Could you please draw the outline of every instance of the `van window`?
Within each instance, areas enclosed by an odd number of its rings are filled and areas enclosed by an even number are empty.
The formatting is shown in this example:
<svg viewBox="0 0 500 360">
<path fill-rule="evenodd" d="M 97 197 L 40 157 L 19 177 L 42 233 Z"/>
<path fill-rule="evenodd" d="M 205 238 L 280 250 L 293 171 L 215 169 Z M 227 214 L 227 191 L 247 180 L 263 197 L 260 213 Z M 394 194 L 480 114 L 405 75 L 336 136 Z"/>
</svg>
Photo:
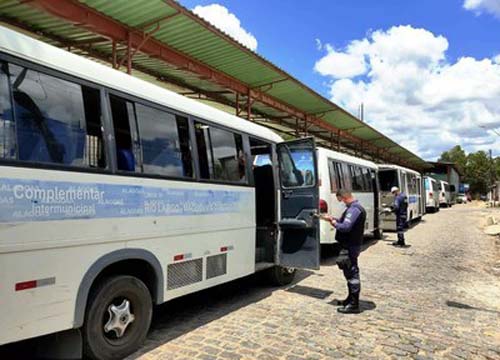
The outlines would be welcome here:
<svg viewBox="0 0 500 360">
<path fill-rule="evenodd" d="M 363 175 L 360 167 L 354 165 L 350 165 L 349 167 L 351 176 L 352 190 L 353 191 L 363 191 L 364 187 L 363 180 Z"/>
<path fill-rule="evenodd" d="M 5 159 L 16 159 L 16 140 L 15 125 L 13 117 L 10 94 L 9 88 L 8 69 L 8 65 L 3 62 L 0 65 L 0 158 Z"/>
<path fill-rule="evenodd" d="M 362 171 L 364 180 L 365 188 L 364 186 L 364 191 L 368 192 L 372 192 L 373 190 L 373 185 L 371 171 L 369 168 L 362 168 Z"/>
<path fill-rule="evenodd" d="M 340 188 L 340 177 L 338 173 L 338 170 L 337 163 L 331 160 L 328 160 L 329 173 L 330 179 L 330 190 L 332 194 L 335 194 Z"/>
<path fill-rule="evenodd" d="M 380 187 L 381 191 L 390 192 L 391 188 L 394 186 L 398 186 L 399 184 L 397 176 L 397 171 L 395 170 L 390 169 L 386 170 L 380 170 L 378 174 L 379 178 Z"/>
<path fill-rule="evenodd" d="M 143 164 L 143 172 L 147 174 L 152 174 L 179 177 L 192 177 L 194 172 L 190 153 L 189 138 L 189 129 L 187 119 L 164 111 L 140 104 L 136 104 L 136 112 L 142 152 Z"/>
<path fill-rule="evenodd" d="M 242 136 L 237 134 L 198 122 L 195 122 L 195 129 L 199 158 L 200 172 L 201 178 L 246 183 L 246 161 L 243 149 L 243 143 Z"/>
<path fill-rule="evenodd" d="M 19 148 L 18 153 L 18 160 L 37 162 L 53 163 L 83 167 L 105 167 L 105 154 L 101 128 L 101 113 L 100 94 L 99 90 L 84 86 L 23 67 L 9 64 L 11 86 L 15 105 L 16 123 L 16 130 Z"/>
<path fill-rule="evenodd" d="M 114 130 L 118 171 L 131 171 L 142 172 L 142 159 L 137 127 L 137 121 L 134 103 L 110 94 L 110 104 Z"/>
</svg>

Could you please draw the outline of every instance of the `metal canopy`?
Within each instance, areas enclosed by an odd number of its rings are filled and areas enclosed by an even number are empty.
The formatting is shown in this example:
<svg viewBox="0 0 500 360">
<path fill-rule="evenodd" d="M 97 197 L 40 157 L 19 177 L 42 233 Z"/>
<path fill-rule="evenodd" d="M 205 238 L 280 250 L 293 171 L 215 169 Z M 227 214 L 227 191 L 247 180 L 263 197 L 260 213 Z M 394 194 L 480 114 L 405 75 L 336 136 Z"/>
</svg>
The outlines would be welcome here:
<svg viewBox="0 0 500 360">
<path fill-rule="evenodd" d="M 393 163 L 420 170 L 428 166 L 425 161 L 317 93 L 288 74 L 172 0 L 8 0 L 4 0 L 0 6 L 0 21 L 28 31 L 44 41 L 82 55 L 88 56 L 110 63 L 117 69 L 125 68 L 130 74 L 134 69 L 161 81 L 176 85 L 179 92 L 187 96 L 203 99 L 210 99 L 234 108 L 237 115 L 291 136 L 314 135 L 320 145 L 377 161 Z"/>
</svg>

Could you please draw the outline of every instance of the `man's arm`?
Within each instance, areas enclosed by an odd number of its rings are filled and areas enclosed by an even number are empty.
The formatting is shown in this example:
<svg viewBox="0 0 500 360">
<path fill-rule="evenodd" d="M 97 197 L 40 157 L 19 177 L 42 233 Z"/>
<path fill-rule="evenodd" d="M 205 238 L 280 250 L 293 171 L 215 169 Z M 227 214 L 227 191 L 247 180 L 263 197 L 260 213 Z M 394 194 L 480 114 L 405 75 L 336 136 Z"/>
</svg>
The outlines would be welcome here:
<svg viewBox="0 0 500 360">
<path fill-rule="evenodd" d="M 343 222 L 337 222 L 333 225 L 338 231 L 343 232 L 349 232 L 352 228 L 361 213 L 361 211 L 356 207 L 353 207 L 349 208 Z"/>
</svg>

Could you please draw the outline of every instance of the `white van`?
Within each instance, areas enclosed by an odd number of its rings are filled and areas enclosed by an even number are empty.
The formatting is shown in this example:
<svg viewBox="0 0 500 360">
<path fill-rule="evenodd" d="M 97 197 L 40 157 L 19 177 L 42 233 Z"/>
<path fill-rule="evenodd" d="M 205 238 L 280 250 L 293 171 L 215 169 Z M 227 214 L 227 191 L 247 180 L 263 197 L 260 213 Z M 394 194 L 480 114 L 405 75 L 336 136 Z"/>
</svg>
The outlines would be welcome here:
<svg viewBox="0 0 500 360">
<path fill-rule="evenodd" d="M 380 209 L 377 173 L 377 165 L 373 162 L 362 159 L 323 148 L 317 148 L 318 173 L 319 179 L 320 213 L 327 213 L 339 218 L 346 207 L 336 199 L 336 192 L 340 189 L 344 189 L 351 190 L 355 198 L 358 199 L 366 211 L 367 215 L 365 226 L 365 234 L 369 235 L 373 235 L 377 238 L 381 238 L 382 234 L 379 213 Z M 321 244 L 331 244 L 335 243 L 335 230 L 327 221 L 320 221 L 320 240 Z"/>
<path fill-rule="evenodd" d="M 452 205 L 451 202 L 451 195 L 450 186 L 448 182 L 440 180 L 440 184 L 439 201 L 440 206 L 445 207 L 449 207 Z"/>
<path fill-rule="evenodd" d="M 440 207 L 439 199 L 440 189 L 440 183 L 435 179 L 426 175 L 424 178 L 424 184 L 426 201 L 425 204 L 426 208 L 426 212 L 431 212 L 433 213 L 439 211 Z"/>
</svg>

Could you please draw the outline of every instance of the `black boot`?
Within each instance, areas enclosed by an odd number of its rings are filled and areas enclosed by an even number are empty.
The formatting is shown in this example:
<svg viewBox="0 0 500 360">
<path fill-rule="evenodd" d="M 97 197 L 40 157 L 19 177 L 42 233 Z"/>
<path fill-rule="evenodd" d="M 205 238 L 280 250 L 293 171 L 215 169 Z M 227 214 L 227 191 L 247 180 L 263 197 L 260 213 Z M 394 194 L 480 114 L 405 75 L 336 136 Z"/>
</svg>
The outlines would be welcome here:
<svg viewBox="0 0 500 360">
<path fill-rule="evenodd" d="M 343 300 L 335 300 L 335 305 L 344 307 L 351 301 L 351 297 L 352 297 L 350 289 L 348 287 L 348 296 Z"/>
<path fill-rule="evenodd" d="M 360 313 L 359 302 L 359 294 L 355 294 L 357 295 L 352 295 L 351 300 L 346 306 L 337 309 L 338 312 L 346 314 L 356 314 Z"/>
</svg>

